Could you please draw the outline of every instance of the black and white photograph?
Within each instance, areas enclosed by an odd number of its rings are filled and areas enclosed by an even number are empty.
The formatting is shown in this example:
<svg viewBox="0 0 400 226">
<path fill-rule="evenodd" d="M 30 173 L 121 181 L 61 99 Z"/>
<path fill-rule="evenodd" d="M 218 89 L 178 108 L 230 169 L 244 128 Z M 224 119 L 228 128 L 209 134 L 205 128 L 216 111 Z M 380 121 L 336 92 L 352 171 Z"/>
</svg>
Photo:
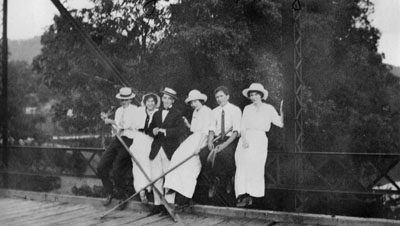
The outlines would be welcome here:
<svg viewBox="0 0 400 226">
<path fill-rule="evenodd" d="M 128 226 L 172 226 L 176 225 L 209 226 L 400 226 L 400 0 L 1 0 L 0 5 L 1 54 L 0 73 L 0 226 Z"/>
</svg>

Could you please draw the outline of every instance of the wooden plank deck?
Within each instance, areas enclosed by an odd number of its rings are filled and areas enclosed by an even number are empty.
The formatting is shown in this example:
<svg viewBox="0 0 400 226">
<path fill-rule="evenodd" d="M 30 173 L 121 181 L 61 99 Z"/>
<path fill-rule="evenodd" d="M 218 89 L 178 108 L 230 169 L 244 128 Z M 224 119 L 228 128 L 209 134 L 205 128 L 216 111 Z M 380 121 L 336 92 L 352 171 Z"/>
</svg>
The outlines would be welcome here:
<svg viewBox="0 0 400 226">
<path fill-rule="evenodd" d="M 58 225 L 91 226 L 114 226 L 131 225 L 140 226 L 145 225 L 152 226 L 185 225 L 202 226 L 247 225 L 267 225 L 273 222 L 259 219 L 247 219 L 212 216 L 203 216 L 194 214 L 180 213 L 181 221 L 176 223 L 167 215 L 162 216 L 158 215 L 148 216 L 148 212 L 128 210 L 124 211 L 117 211 L 102 219 L 99 218 L 104 214 L 104 209 L 93 206 L 89 204 L 79 204 L 60 202 L 33 201 L 29 200 L 14 198 L 2 198 L 0 201 L 1 212 L 0 210 L 0 225 L 15 226 L 27 225 L 32 226 L 39 226 L 48 225 L 54 226 Z"/>
<path fill-rule="evenodd" d="M 344 225 L 351 226 L 400 226 L 400 221 L 383 219 L 362 218 L 341 216 L 333 216 L 313 214 L 282 212 L 262 210 L 254 210 L 224 207 L 207 206 L 195 205 L 190 208 L 186 209 L 184 213 L 179 213 L 181 220 L 175 223 L 169 216 L 148 216 L 148 208 L 139 202 L 129 202 L 127 209 L 123 211 L 116 211 L 110 214 L 105 219 L 99 219 L 108 210 L 101 205 L 101 199 L 95 198 L 62 195 L 58 194 L 23 191 L 0 189 L 0 226 L 22 226 L 26 225 L 33 226 L 57 225 L 90 226 L 107 226 L 132 225 L 139 226 L 143 225 L 152 226 L 182 226 L 186 225 L 201 226 L 304 226 Z M 114 201 L 113 206 L 118 202 Z"/>
</svg>

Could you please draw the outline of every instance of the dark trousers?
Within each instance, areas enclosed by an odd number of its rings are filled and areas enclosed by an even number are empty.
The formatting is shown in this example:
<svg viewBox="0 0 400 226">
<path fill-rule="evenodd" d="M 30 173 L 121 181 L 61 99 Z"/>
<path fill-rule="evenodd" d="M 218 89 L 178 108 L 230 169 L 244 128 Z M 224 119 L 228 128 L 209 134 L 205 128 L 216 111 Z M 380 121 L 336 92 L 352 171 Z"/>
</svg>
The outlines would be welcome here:
<svg viewBox="0 0 400 226">
<path fill-rule="evenodd" d="M 213 178 L 218 177 L 223 185 L 226 185 L 232 178 L 235 174 L 236 167 L 235 164 L 235 160 L 234 156 L 238 141 L 237 137 L 233 142 L 228 145 L 225 149 L 216 154 L 214 165 L 213 168 L 210 163 L 207 162 L 207 158 L 210 152 L 207 146 L 201 150 L 199 154 L 202 166 L 203 172 L 209 175 Z M 214 147 L 226 141 L 230 137 L 228 137 L 223 140 L 219 140 L 214 143 Z"/>
<path fill-rule="evenodd" d="M 110 178 L 110 171 L 112 171 L 112 175 L 114 180 L 115 186 L 119 194 L 123 194 L 125 186 L 125 180 L 124 176 L 128 169 L 132 169 L 131 157 L 129 153 L 122 145 L 120 141 L 115 137 L 111 144 L 107 147 L 106 151 L 102 155 L 99 164 L 97 168 L 97 173 L 102 181 L 104 189 L 107 194 L 113 194 L 113 184 Z M 125 143 L 128 147 L 132 145 L 133 139 L 128 138 L 124 136 L 122 138 Z"/>
</svg>

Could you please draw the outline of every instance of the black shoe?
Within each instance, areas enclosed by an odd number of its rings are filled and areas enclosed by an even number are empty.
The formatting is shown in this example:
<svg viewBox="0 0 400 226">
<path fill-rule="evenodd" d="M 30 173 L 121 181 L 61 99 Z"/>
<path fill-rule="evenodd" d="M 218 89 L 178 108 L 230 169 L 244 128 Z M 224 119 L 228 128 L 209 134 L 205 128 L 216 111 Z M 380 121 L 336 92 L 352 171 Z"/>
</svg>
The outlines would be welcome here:
<svg viewBox="0 0 400 226">
<path fill-rule="evenodd" d="M 162 206 L 160 205 L 155 205 L 151 210 L 149 214 L 147 215 L 150 216 L 155 215 L 161 213 L 162 209 Z"/>
<path fill-rule="evenodd" d="M 248 196 L 244 197 L 239 203 L 238 202 L 236 206 L 239 207 L 247 207 L 252 205 L 253 203 L 252 197 L 251 196 Z"/>
<path fill-rule="evenodd" d="M 189 206 L 191 199 L 188 198 L 178 193 L 176 193 L 175 200 L 176 205 L 179 206 Z"/>
<path fill-rule="evenodd" d="M 117 209 L 115 209 L 121 211 L 124 210 L 126 207 L 128 202 L 124 202 L 124 200 L 120 200 L 122 201 L 119 201 L 119 205 Z"/>
<path fill-rule="evenodd" d="M 166 208 L 164 207 L 166 206 L 161 206 L 161 213 L 160 211 L 159 216 L 164 216 L 169 214 Z"/>
<path fill-rule="evenodd" d="M 110 193 L 109 195 L 107 195 L 105 200 L 103 201 L 102 202 L 103 206 L 109 206 L 111 204 L 113 197 Z"/>
</svg>

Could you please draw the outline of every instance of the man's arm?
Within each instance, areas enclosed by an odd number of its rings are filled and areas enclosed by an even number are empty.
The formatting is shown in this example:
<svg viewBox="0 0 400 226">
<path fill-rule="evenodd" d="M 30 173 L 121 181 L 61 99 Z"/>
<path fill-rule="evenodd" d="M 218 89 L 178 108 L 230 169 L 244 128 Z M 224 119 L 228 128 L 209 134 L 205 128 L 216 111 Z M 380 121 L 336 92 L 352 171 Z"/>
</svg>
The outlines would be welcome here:
<svg viewBox="0 0 400 226">
<path fill-rule="evenodd" d="M 234 131 L 230 137 L 229 138 L 229 139 L 224 142 L 216 147 L 214 148 L 218 149 L 215 151 L 219 152 L 226 148 L 229 144 L 230 144 L 238 137 L 239 133 L 236 131 Z"/>
<path fill-rule="evenodd" d="M 167 137 L 180 137 L 184 131 L 184 121 L 182 117 L 182 114 L 178 113 L 174 119 L 174 123 L 173 127 L 167 128 L 165 128 L 165 134 L 163 134 Z"/>
</svg>

